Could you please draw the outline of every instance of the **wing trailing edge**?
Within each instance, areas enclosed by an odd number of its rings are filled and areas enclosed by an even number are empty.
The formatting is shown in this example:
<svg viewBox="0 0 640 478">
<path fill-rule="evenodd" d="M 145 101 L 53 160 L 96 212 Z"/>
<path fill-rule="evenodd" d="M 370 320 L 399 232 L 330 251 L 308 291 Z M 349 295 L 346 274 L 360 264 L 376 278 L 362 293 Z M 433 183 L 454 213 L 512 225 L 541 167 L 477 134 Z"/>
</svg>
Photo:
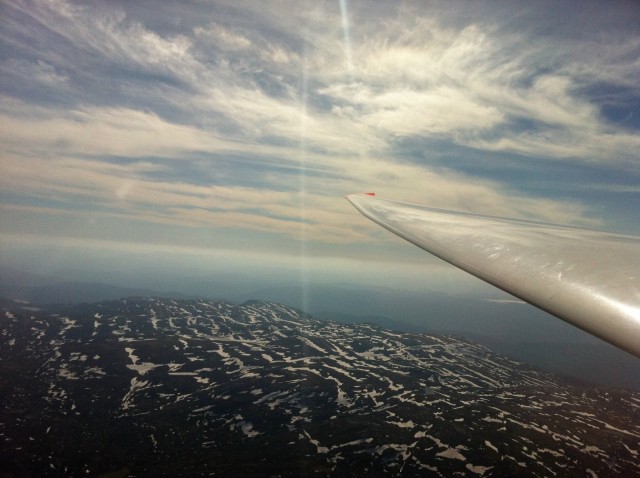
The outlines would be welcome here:
<svg viewBox="0 0 640 478">
<path fill-rule="evenodd" d="M 367 194 L 354 194 L 346 197 L 363 215 L 397 235 L 453 265 L 592 334 L 640 358 L 640 237 L 614 234 L 589 230 L 445 210 L 381 199 Z"/>
</svg>

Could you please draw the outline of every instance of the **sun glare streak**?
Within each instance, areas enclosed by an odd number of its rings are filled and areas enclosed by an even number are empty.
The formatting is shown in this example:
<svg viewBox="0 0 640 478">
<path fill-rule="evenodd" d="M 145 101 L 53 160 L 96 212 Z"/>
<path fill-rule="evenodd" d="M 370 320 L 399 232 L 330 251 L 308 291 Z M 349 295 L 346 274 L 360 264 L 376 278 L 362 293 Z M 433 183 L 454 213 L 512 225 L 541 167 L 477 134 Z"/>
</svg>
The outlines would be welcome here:
<svg viewBox="0 0 640 478">
<path fill-rule="evenodd" d="M 349 22 L 347 10 L 347 0 L 339 0 L 343 32 L 344 40 L 345 56 L 348 70 L 350 78 L 352 83 L 354 82 L 354 69 L 352 57 L 352 52 L 350 34 Z"/>
<path fill-rule="evenodd" d="M 302 91 L 300 109 L 299 144 L 299 212 L 299 279 L 302 309 L 308 312 L 308 275 L 307 253 L 306 220 L 307 215 L 306 206 L 307 180 L 306 176 L 307 148 L 306 140 L 307 130 L 308 76 L 308 61 L 307 52 L 305 47 L 302 76 Z"/>
</svg>

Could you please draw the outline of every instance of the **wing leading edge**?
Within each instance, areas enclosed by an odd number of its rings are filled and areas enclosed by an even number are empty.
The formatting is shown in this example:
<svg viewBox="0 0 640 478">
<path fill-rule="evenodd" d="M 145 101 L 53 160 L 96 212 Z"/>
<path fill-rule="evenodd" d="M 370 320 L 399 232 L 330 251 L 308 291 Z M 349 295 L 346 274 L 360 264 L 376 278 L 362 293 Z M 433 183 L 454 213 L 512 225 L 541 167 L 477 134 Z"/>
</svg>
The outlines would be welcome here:
<svg viewBox="0 0 640 478">
<path fill-rule="evenodd" d="M 401 237 L 447 262 L 598 337 L 640 358 L 640 237 L 613 234 L 582 229 L 450 211 L 380 199 L 367 194 L 354 194 L 346 197 L 363 215 Z"/>
</svg>

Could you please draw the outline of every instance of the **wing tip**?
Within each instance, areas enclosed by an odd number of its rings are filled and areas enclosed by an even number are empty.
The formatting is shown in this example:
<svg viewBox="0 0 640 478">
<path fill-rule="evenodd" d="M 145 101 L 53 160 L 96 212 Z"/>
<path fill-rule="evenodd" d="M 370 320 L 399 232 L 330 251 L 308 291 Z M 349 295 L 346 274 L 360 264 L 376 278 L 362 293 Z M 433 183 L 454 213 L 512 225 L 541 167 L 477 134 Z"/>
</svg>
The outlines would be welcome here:
<svg viewBox="0 0 640 478">
<path fill-rule="evenodd" d="M 346 198 L 355 197 L 360 197 L 365 196 L 376 197 L 376 193 L 374 192 L 361 192 L 357 193 L 352 193 L 345 196 Z"/>
<path fill-rule="evenodd" d="M 362 192 L 358 193 L 354 193 L 346 195 L 345 198 L 354 205 L 361 200 L 368 198 L 376 197 L 376 193 L 374 192 Z"/>
</svg>

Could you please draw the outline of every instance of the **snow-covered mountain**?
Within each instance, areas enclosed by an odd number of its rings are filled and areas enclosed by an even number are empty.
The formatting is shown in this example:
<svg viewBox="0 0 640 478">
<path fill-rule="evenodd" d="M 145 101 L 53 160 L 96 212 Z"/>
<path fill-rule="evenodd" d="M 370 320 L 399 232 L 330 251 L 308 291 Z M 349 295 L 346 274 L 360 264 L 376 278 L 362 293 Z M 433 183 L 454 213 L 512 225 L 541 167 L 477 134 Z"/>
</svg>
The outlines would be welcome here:
<svg viewBox="0 0 640 478">
<path fill-rule="evenodd" d="M 292 308 L 267 302 L 249 302 L 238 306 L 223 302 L 131 298 L 62 308 L 39 309 L 14 302 L 3 302 L 0 323 L 0 465 L 8 476 L 448 476 L 640 476 L 640 393 L 582 386 L 493 354 L 483 347 L 455 337 L 399 333 L 371 325 L 346 325 L 316 320 Z"/>
</svg>

